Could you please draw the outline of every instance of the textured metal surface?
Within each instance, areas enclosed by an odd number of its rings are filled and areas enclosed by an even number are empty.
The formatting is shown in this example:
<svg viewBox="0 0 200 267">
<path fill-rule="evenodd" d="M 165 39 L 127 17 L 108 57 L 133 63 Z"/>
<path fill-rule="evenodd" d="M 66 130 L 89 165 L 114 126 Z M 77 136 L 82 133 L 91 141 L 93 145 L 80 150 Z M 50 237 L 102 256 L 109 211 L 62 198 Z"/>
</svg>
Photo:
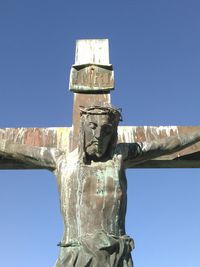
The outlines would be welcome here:
<svg viewBox="0 0 200 267">
<path fill-rule="evenodd" d="M 12 143 L 23 144 L 40 147 L 53 147 L 71 151 L 78 147 L 79 137 L 79 126 L 80 122 L 79 109 L 76 114 L 74 112 L 74 127 L 46 128 L 0 128 L 0 138 L 4 140 L 8 140 Z M 200 126 L 145 126 L 118 126 L 118 143 L 128 143 L 149 141 L 149 142 L 168 137 L 184 135 L 190 135 L 196 131 L 200 131 Z M 194 144 L 177 152 L 154 159 L 133 167 L 150 168 L 200 168 L 200 141 Z M 22 163 L 15 162 L 5 159 L 1 159 L 0 166 L 1 169 L 12 169 L 29 168 Z M 75 103 L 78 107 L 80 102 L 82 103 L 87 102 L 88 98 L 84 95 L 80 95 L 80 99 Z M 100 98 L 104 98 L 104 102 L 108 101 L 109 95 L 100 95 Z M 88 103 L 94 103 L 93 99 Z M 95 103 L 99 103 L 100 100 Z"/>
<path fill-rule="evenodd" d="M 70 136 L 70 151 L 73 151 L 76 147 L 77 149 L 79 141 L 80 125 L 80 106 L 86 106 L 101 105 L 105 105 L 110 103 L 110 93 L 89 94 L 87 94 L 75 93 L 74 96 L 73 115 L 73 125 L 71 129 Z"/>
<path fill-rule="evenodd" d="M 70 128 L 64 127 L 59 128 L 0 128 L 0 139 L 3 144 L 6 140 L 10 144 L 27 146 L 30 150 L 33 147 L 43 148 L 41 147 L 61 149 L 67 151 L 69 146 L 69 138 Z M 1 157 L 0 164 L 0 169 L 29 169 L 38 168 L 42 169 L 42 166 L 34 166 L 30 164 L 26 164 L 24 161 L 20 161 L 13 158 L 5 157 Z M 16 149 L 17 151 L 17 146 Z"/>
<path fill-rule="evenodd" d="M 109 66 L 97 65 L 91 64 L 87 64 L 89 65 L 84 65 L 74 66 L 71 68 L 70 77 L 69 89 L 75 92 L 81 92 L 108 91 L 114 89 L 114 72 L 111 65 Z"/>
<path fill-rule="evenodd" d="M 176 137 L 180 139 L 187 136 L 189 137 L 196 132 L 200 132 L 200 126 L 122 126 L 118 128 L 118 142 L 121 143 L 147 142 L 158 141 L 165 138 Z M 173 153 L 169 153 L 168 155 L 162 156 L 140 164 L 133 167 L 150 168 L 200 168 L 200 142 L 195 143 L 190 145 L 186 148 L 181 149 L 177 152 Z"/>
</svg>

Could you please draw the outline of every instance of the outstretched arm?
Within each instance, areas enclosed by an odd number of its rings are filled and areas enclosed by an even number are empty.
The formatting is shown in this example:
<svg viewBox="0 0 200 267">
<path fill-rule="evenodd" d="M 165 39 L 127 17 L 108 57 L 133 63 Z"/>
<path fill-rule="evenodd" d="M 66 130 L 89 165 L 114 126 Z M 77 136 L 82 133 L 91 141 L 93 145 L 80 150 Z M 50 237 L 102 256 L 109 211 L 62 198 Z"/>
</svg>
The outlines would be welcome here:
<svg viewBox="0 0 200 267">
<path fill-rule="evenodd" d="M 35 147 L 33 146 L 14 143 L 12 143 L 7 140 L 0 140 L 0 157 L 12 160 L 13 159 L 16 161 L 25 163 L 26 164 L 33 166 L 33 168 L 44 168 L 53 170 L 56 166 L 56 158 L 59 154 L 59 150 L 58 150 L 54 148 L 42 147 Z"/>
<path fill-rule="evenodd" d="M 191 133 L 188 135 L 178 135 L 159 139 L 155 140 L 149 142 L 147 141 L 140 143 L 127 144 L 127 152 L 125 157 L 124 158 L 125 162 L 131 162 L 136 164 L 139 163 L 159 157 L 164 155 L 168 155 L 174 153 L 194 144 L 199 141 L 200 141 L 200 131 L 196 131 L 196 132 Z"/>
<path fill-rule="evenodd" d="M 199 131 L 193 133 L 189 135 L 179 135 L 163 138 L 159 140 L 155 141 L 147 142 L 143 142 L 141 145 L 142 154 L 141 152 L 141 158 L 146 159 L 150 159 L 161 156 L 171 154 L 175 152 L 179 151 L 189 146 L 194 144 L 199 141 L 200 141 L 200 133 Z"/>
</svg>

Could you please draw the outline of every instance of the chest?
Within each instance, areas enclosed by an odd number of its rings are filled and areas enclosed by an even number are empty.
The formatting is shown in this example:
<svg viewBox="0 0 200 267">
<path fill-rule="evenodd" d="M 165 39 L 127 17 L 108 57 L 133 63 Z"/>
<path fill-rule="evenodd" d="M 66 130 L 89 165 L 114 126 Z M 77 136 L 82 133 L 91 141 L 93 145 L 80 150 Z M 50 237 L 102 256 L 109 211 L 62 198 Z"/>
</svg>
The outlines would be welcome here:
<svg viewBox="0 0 200 267">
<path fill-rule="evenodd" d="M 79 187 L 83 193 L 92 195 L 93 194 L 101 196 L 101 195 L 110 194 L 114 194 L 112 193 L 119 190 L 122 186 L 124 178 L 125 178 L 123 170 L 121 165 L 119 161 L 109 160 L 111 161 L 100 163 L 93 163 L 90 165 L 85 165 L 81 166 L 76 170 L 80 173 L 78 175 L 79 179 L 78 181 Z"/>
</svg>

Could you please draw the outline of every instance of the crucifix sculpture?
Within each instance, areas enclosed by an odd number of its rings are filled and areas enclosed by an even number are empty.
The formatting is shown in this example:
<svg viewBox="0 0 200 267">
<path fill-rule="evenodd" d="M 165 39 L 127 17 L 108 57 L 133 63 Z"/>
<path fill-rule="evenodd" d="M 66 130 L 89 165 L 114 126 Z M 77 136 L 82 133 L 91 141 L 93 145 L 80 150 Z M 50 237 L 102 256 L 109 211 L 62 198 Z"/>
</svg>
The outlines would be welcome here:
<svg viewBox="0 0 200 267">
<path fill-rule="evenodd" d="M 64 222 L 64 233 L 60 244 L 60 254 L 54 267 L 112 267 L 133 266 L 131 255 L 131 250 L 135 247 L 132 239 L 126 235 L 125 226 L 126 205 L 127 197 L 126 193 L 127 187 L 125 168 L 173 168 L 200 167 L 200 127 L 182 127 L 174 126 L 156 127 L 118 126 L 121 119 L 121 111 L 111 105 L 110 96 L 110 90 L 114 89 L 114 74 L 112 66 L 109 62 L 108 39 L 101 40 L 77 40 L 75 63 L 72 67 L 70 75 L 70 90 L 74 92 L 73 126 L 68 128 L 20 128 L 14 129 L 8 128 L 0 130 L 0 151 L 1 169 L 48 169 L 56 175 L 59 189 L 61 210 Z"/>
</svg>

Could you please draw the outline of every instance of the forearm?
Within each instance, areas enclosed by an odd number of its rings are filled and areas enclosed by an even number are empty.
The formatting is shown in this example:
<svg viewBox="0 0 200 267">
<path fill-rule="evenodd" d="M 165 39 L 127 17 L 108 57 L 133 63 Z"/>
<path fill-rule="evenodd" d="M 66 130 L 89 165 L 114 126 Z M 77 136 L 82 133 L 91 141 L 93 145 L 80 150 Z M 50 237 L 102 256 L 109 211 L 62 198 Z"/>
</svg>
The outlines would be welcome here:
<svg viewBox="0 0 200 267">
<path fill-rule="evenodd" d="M 194 144 L 199 141 L 200 141 L 200 132 L 195 132 L 189 135 L 179 135 L 168 137 L 153 141 L 149 142 L 144 142 L 141 144 L 142 156 L 142 157 L 149 158 L 147 159 L 158 157 L 164 155 L 170 154 L 181 150 L 189 146 Z"/>
<path fill-rule="evenodd" d="M 7 140 L 0 140 L 0 156 L 4 158 L 14 159 L 15 160 L 33 165 L 34 168 L 34 166 L 51 169 L 54 169 L 55 167 L 56 150 L 54 148 L 38 147 L 28 146 L 30 145 L 15 144 L 11 143 Z"/>
</svg>

